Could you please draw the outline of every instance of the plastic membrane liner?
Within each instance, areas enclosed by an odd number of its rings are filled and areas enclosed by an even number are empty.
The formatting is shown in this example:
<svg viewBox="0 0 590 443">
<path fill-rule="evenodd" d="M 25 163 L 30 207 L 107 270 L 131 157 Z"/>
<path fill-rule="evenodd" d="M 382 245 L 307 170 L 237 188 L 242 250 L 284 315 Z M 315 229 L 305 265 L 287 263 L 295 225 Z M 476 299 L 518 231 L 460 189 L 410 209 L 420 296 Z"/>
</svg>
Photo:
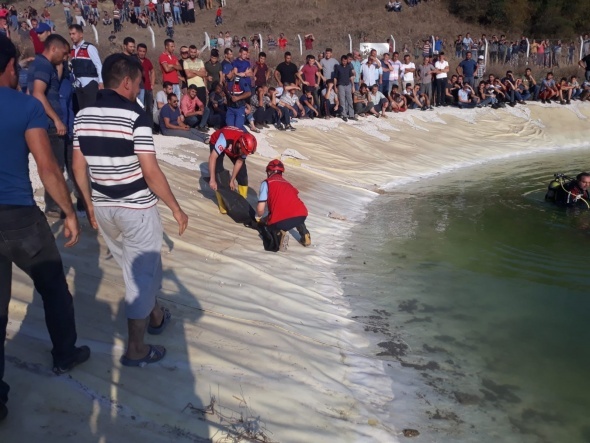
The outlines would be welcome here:
<svg viewBox="0 0 590 443">
<path fill-rule="evenodd" d="M 590 210 L 559 208 L 544 201 L 545 190 L 554 173 L 563 172 L 573 176 L 590 167 L 587 151 L 574 151 L 533 156 L 462 170 L 393 189 L 370 204 L 366 219 L 352 230 L 338 274 L 357 321 L 361 322 L 372 343 L 370 352 L 384 360 L 394 384 L 395 399 L 389 407 L 396 429 L 409 428 L 421 432 L 414 441 L 459 442 L 589 442 L 590 384 L 586 371 L 590 365 L 590 330 L 587 319 L 590 308 L 590 278 L 586 251 L 590 242 Z"/>
</svg>

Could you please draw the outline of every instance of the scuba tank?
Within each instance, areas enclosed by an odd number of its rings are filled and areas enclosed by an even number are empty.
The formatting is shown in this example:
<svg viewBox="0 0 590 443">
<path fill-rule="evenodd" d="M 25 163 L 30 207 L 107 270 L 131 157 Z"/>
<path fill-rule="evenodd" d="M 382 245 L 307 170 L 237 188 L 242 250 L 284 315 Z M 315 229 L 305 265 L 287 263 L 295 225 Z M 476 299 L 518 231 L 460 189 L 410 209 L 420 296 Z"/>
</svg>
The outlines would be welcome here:
<svg viewBox="0 0 590 443">
<path fill-rule="evenodd" d="M 555 203 L 558 191 L 567 183 L 572 180 L 560 173 L 556 173 L 553 180 L 549 183 L 546 195 L 545 196 L 545 200 L 551 202 Z"/>
</svg>

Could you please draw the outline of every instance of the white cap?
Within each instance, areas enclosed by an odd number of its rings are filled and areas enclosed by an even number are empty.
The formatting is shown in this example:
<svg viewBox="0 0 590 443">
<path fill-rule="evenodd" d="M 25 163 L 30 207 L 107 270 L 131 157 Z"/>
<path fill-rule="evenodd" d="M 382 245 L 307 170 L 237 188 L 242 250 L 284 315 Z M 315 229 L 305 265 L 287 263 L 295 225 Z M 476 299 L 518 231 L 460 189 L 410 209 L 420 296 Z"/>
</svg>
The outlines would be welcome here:
<svg viewBox="0 0 590 443">
<path fill-rule="evenodd" d="M 478 58 L 478 59 L 483 60 L 484 58 L 483 54 L 482 56 L 481 54 Z"/>
</svg>

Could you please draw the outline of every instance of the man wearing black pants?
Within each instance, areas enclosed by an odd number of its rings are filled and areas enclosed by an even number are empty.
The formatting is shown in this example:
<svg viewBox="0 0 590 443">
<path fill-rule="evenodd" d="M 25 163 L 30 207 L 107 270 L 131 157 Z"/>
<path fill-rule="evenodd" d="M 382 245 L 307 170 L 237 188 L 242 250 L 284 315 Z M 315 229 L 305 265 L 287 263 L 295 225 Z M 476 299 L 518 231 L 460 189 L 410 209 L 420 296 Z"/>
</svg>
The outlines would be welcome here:
<svg viewBox="0 0 590 443">
<path fill-rule="evenodd" d="M 97 48 L 93 45 L 84 41 L 84 37 L 83 28 L 76 24 L 69 27 L 69 34 L 73 44 L 70 55 L 72 69 L 75 79 L 76 95 L 76 105 L 74 110 L 76 113 L 80 110 L 90 106 L 94 105 L 99 89 L 103 89 L 103 83 L 101 74 L 102 64 Z"/>
<path fill-rule="evenodd" d="M 87 346 L 75 347 L 77 336 L 74 317 L 73 299 L 68 289 L 59 252 L 47 221 L 35 203 L 28 170 L 28 153 L 32 153 L 37 165 L 40 178 L 45 187 L 65 214 L 64 233 L 69 239 L 65 246 L 73 246 L 78 240 L 80 230 L 65 181 L 52 153 L 47 132 L 47 116 L 41 103 L 33 97 L 16 91 L 18 84 L 18 55 L 14 44 L 6 37 L 0 35 L 0 102 L 12 104 L 0 108 L 0 130 L 3 135 L 3 160 L 0 164 L 0 206 L 0 421 L 7 417 L 8 411 L 6 405 L 8 399 L 9 385 L 3 380 L 5 367 L 4 350 L 8 320 L 8 308 L 11 296 L 12 268 L 13 262 L 30 277 L 43 301 L 47 328 L 52 342 L 53 370 L 58 374 L 66 372 L 89 358 L 90 350 Z"/>
<path fill-rule="evenodd" d="M 65 56 L 69 50 L 69 43 L 64 38 L 57 34 L 52 34 L 44 41 L 44 51 L 36 56 L 34 61 L 30 64 L 27 82 L 27 88 L 33 97 L 40 101 L 43 106 L 47 119 L 46 126 L 52 152 L 56 159 L 59 169 L 64 170 L 66 158 L 66 137 L 68 129 L 60 117 L 63 115 L 60 102 L 60 80 L 57 67 L 62 65 Z M 58 205 L 46 190 L 44 197 L 46 215 L 60 218 L 60 211 Z"/>
<path fill-rule="evenodd" d="M 449 69 L 449 65 L 445 58 L 444 52 L 440 52 L 438 61 L 435 64 L 435 69 L 432 73 L 436 74 L 435 85 L 435 97 L 436 107 L 446 105 L 445 98 L 445 91 L 447 80 L 448 73 Z"/>
</svg>

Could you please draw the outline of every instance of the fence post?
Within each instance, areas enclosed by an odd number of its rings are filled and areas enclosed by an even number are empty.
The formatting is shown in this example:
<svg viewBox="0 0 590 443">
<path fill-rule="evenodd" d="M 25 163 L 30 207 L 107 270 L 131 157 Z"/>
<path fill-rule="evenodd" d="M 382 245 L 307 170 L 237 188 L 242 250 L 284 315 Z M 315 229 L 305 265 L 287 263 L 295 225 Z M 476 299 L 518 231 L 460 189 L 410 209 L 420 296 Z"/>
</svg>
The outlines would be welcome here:
<svg viewBox="0 0 590 443">
<path fill-rule="evenodd" d="M 352 38 L 350 34 L 348 34 L 349 40 L 349 52 L 352 53 L 353 49 L 353 47 Z"/>
<path fill-rule="evenodd" d="M 209 36 L 207 32 L 204 33 L 205 37 L 205 42 L 204 46 L 200 49 L 200 52 L 204 51 L 206 49 L 210 49 L 210 40 Z"/>
<path fill-rule="evenodd" d="M 583 50 L 584 44 L 583 36 L 580 36 L 580 47 L 579 56 L 579 60 L 581 60 L 584 56 Z"/>
<path fill-rule="evenodd" d="M 488 59 L 488 55 L 489 57 L 488 51 L 488 47 L 489 43 L 487 39 L 488 38 L 484 39 L 484 59 L 484 63 L 487 67 Z"/>
<path fill-rule="evenodd" d="M 394 35 L 390 35 L 390 36 L 392 43 L 393 52 L 397 51 L 396 50 L 396 42 L 394 37 L 392 36 Z"/>
<path fill-rule="evenodd" d="M 97 30 L 95 26 L 96 25 L 91 25 L 92 27 L 95 39 L 96 45 L 99 45 L 99 39 Z"/>
<path fill-rule="evenodd" d="M 300 35 L 300 34 L 297 35 L 299 40 L 300 55 L 302 56 L 303 52 L 303 46 L 302 39 Z"/>
<path fill-rule="evenodd" d="M 151 36 L 152 46 L 152 47 L 154 50 L 156 46 L 155 39 L 155 35 L 153 30 L 151 26 L 148 26 L 149 31 Z"/>
<path fill-rule="evenodd" d="M 431 54 L 435 54 L 435 44 L 436 46 L 435 39 L 435 38 L 432 34 L 431 37 L 431 42 L 432 46 L 431 50 Z"/>
<path fill-rule="evenodd" d="M 526 38 L 527 45 L 526 58 L 526 65 L 530 64 L 529 63 L 530 49 L 530 42 L 528 38 Z"/>
<path fill-rule="evenodd" d="M 260 43 L 259 44 L 259 51 L 262 52 L 263 50 L 263 41 L 262 36 L 259 32 L 258 34 Z"/>
</svg>

